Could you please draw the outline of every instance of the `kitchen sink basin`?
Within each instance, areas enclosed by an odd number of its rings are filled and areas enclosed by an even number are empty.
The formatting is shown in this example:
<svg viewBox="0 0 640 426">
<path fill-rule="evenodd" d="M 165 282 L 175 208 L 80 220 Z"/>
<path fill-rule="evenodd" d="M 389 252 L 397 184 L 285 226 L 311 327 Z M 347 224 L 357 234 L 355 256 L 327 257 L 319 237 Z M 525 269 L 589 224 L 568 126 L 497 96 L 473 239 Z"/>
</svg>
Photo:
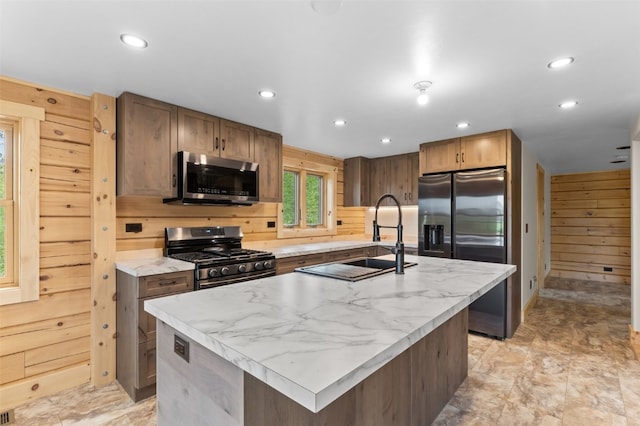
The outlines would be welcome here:
<svg viewBox="0 0 640 426">
<path fill-rule="evenodd" d="M 362 259 L 340 262 L 322 264 L 304 267 L 296 268 L 295 271 L 354 282 L 391 272 L 395 272 L 395 261 L 375 258 L 362 258 Z M 418 264 L 413 262 L 404 262 L 405 268 Z"/>
</svg>

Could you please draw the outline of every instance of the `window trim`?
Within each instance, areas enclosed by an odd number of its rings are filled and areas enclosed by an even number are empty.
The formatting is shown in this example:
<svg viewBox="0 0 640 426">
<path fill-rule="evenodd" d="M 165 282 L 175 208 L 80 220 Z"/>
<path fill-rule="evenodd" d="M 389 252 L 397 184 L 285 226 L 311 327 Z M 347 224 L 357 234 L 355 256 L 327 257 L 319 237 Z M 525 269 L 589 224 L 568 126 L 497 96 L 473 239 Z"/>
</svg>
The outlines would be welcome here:
<svg viewBox="0 0 640 426">
<path fill-rule="evenodd" d="M 289 160 L 285 157 L 283 164 L 283 171 L 292 171 L 300 173 L 300 187 L 305 186 L 304 181 L 307 173 L 322 176 L 323 178 L 323 184 L 324 202 L 322 207 L 323 225 L 308 227 L 306 225 L 306 197 L 299 197 L 300 217 L 300 225 L 293 227 L 283 225 L 283 203 L 279 203 L 277 220 L 278 224 L 277 233 L 277 239 L 320 236 L 332 236 L 337 235 L 337 178 L 338 172 L 336 167 L 304 161 Z"/>
<path fill-rule="evenodd" d="M 13 153 L 16 137 L 15 127 L 16 125 L 15 121 L 5 119 L 0 116 L 3 130 L 9 128 L 9 144 L 5 136 L 5 153 L 4 157 L 5 177 L 4 181 L 5 191 L 4 198 L 0 200 L 0 207 L 5 208 L 5 223 L 6 227 L 5 232 L 5 276 L 0 278 L 0 288 L 13 286 L 14 278 L 15 263 L 14 252 L 16 251 L 14 235 L 15 221 L 15 208 L 13 183 L 14 173 L 14 158 Z M 11 247 L 11 250 L 6 249 Z"/>
<path fill-rule="evenodd" d="M 0 100 L 0 116 L 16 123 L 14 127 L 13 163 L 14 195 L 14 202 L 16 206 L 14 210 L 14 263 L 15 267 L 13 285 L 4 285 L 0 290 L 0 305 L 39 300 L 39 219 L 40 213 L 39 202 L 40 152 L 40 123 L 45 120 L 45 112 L 43 108 Z"/>
</svg>

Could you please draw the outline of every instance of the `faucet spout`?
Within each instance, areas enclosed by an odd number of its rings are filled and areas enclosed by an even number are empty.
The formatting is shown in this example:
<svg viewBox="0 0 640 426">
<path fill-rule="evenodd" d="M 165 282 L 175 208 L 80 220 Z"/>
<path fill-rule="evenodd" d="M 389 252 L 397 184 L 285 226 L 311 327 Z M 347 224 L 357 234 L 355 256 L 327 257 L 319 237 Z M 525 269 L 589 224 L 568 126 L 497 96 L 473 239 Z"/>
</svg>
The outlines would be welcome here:
<svg viewBox="0 0 640 426">
<path fill-rule="evenodd" d="M 387 192 L 378 198 L 375 208 L 375 215 L 373 223 L 373 241 L 380 241 L 380 228 L 395 228 L 391 226 L 382 226 L 378 224 L 378 211 L 381 201 L 389 197 L 396 204 L 398 212 L 398 223 L 396 227 L 397 231 L 397 240 L 394 248 L 392 252 L 396 255 L 395 261 L 396 265 L 395 274 L 404 274 L 404 244 L 402 238 L 403 229 L 402 222 L 402 212 L 400 203 L 394 195 Z"/>
</svg>

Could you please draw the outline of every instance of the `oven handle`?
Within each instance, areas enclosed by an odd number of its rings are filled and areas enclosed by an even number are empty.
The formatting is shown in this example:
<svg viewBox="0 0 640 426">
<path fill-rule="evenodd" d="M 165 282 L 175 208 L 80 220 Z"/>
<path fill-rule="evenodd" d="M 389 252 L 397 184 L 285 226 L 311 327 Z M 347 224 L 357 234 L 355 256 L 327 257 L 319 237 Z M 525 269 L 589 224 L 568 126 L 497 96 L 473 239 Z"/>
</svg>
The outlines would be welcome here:
<svg viewBox="0 0 640 426">
<path fill-rule="evenodd" d="M 220 286 L 254 280 L 257 279 L 264 278 L 276 275 L 275 269 L 270 269 L 259 274 L 247 276 L 243 276 L 234 278 L 231 277 L 227 279 L 221 280 L 201 280 L 196 283 L 196 290 L 215 287 Z"/>
</svg>

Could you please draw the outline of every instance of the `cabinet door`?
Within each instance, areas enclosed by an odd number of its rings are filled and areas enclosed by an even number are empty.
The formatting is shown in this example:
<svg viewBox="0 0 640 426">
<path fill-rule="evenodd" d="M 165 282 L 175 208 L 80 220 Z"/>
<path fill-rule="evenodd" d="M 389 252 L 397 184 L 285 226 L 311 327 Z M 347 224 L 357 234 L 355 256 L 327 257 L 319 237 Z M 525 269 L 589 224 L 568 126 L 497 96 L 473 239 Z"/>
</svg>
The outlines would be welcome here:
<svg viewBox="0 0 640 426">
<path fill-rule="evenodd" d="M 156 340 L 151 340 L 139 344 L 138 349 L 138 373 L 136 387 L 139 389 L 152 384 L 156 382 Z"/>
<path fill-rule="evenodd" d="M 253 158 L 252 151 L 254 139 L 254 128 L 249 126 L 234 122 L 225 120 L 221 120 L 220 143 L 220 150 L 219 148 L 220 157 L 245 161 L 249 161 Z"/>
<path fill-rule="evenodd" d="M 369 166 L 369 159 L 362 157 L 352 157 L 344 160 L 344 178 L 344 198 L 343 203 L 344 207 L 365 206 L 370 206 L 371 204 L 369 193 L 370 189 L 369 180 L 370 171 Z"/>
<path fill-rule="evenodd" d="M 171 197 L 174 189 L 176 172 L 175 155 L 177 151 L 177 107 L 166 103 L 130 93 L 124 93 L 117 99 L 117 116 L 118 120 L 117 137 L 117 187 L 118 195 L 134 195 Z"/>
<path fill-rule="evenodd" d="M 182 108 L 178 108 L 178 150 L 210 155 L 218 156 L 220 143 L 219 138 L 220 124 L 220 120 L 216 117 Z"/>
<path fill-rule="evenodd" d="M 419 171 L 419 152 L 407 154 L 407 177 L 408 199 L 407 205 L 418 205 L 418 177 L 420 176 Z"/>
<path fill-rule="evenodd" d="M 370 186 L 370 197 L 371 205 L 374 207 L 380 196 L 388 192 L 387 160 L 386 156 L 381 158 L 370 159 L 370 176 L 369 180 Z M 384 200 L 380 205 L 390 205 L 388 200 Z"/>
<path fill-rule="evenodd" d="M 420 174 L 428 173 L 452 171 L 460 169 L 461 156 L 459 152 L 460 138 L 456 138 L 442 141 L 426 143 L 420 144 Z"/>
<path fill-rule="evenodd" d="M 465 137 L 461 138 L 460 145 L 460 149 L 462 168 L 467 169 L 500 166 L 506 165 L 506 130 L 498 131 Z"/>
<path fill-rule="evenodd" d="M 259 164 L 259 198 L 261 202 L 282 202 L 282 180 L 283 176 L 282 157 L 282 136 L 278 134 L 257 129 L 255 129 L 254 154 L 253 161 Z"/>
<path fill-rule="evenodd" d="M 386 157 L 387 183 L 388 181 L 387 191 L 395 196 L 401 204 L 408 204 L 409 198 L 409 192 L 407 174 L 408 176 L 407 163 L 407 154 Z M 388 203 L 388 205 L 393 205 L 393 203 Z"/>
</svg>

